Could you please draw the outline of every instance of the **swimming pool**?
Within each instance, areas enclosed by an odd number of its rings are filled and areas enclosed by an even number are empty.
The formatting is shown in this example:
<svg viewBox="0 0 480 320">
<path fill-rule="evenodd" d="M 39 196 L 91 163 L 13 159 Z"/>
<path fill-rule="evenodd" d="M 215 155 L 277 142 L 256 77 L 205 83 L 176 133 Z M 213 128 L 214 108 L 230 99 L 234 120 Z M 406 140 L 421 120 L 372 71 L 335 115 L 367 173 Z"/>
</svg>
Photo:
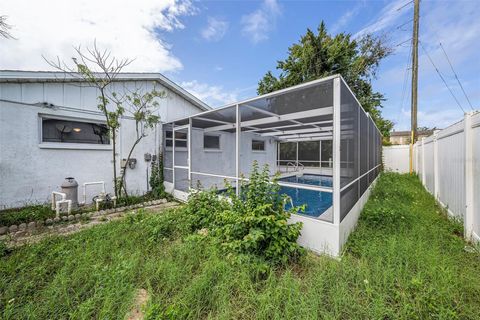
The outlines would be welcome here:
<svg viewBox="0 0 480 320">
<path fill-rule="evenodd" d="M 320 175 L 310 174 L 305 174 L 299 177 L 295 176 L 293 176 L 286 177 L 279 179 L 279 181 L 292 183 L 305 184 L 319 186 L 332 187 L 333 185 L 333 181 L 332 177 Z"/>
<path fill-rule="evenodd" d="M 313 190 L 300 189 L 293 187 L 281 186 L 280 193 L 288 195 L 292 200 L 294 206 L 305 205 L 305 211 L 301 213 L 312 217 L 318 217 L 324 213 L 328 208 L 332 206 L 332 193 Z M 302 177 L 292 176 L 279 179 L 280 182 L 283 182 L 299 184 L 305 184 L 319 186 L 332 187 L 333 183 L 332 177 L 309 174 L 304 174 Z M 291 203 L 286 203 L 286 209 L 291 209 Z"/>
</svg>

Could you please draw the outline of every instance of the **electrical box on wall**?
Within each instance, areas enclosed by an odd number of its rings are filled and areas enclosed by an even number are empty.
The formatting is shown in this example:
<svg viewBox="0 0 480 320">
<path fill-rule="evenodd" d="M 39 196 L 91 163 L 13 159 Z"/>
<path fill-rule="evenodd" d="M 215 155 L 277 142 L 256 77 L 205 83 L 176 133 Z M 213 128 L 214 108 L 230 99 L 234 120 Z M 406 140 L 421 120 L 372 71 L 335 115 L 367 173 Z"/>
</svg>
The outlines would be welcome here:
<svg viewBox="0 0 480 320">
<path fill-rule="evenodd" d="M 130 158 L 128 162 L 128 166 L 130 169 L 134 169 L 136 165 L 137 161 L 137 159 L 135 158 Z M 121 160 L 121 168 L 124 169 L 126 168 L 127 162 L 127 158 L 126 160 L 125 158 Z"/>
<path fill-rule="evenodd" d="M 146 162 L 150 162 L 152 159 L 152 155 L 149 153 L 145 153 L 144 155 L 144 159 Z"/>
<path fill-rule="evenodd" d="M 134 169 L 136 165 L 137 161 L 135 158 L 130 158 L 128 164 L 128 165 L 130 169 Z"/>
</svg>

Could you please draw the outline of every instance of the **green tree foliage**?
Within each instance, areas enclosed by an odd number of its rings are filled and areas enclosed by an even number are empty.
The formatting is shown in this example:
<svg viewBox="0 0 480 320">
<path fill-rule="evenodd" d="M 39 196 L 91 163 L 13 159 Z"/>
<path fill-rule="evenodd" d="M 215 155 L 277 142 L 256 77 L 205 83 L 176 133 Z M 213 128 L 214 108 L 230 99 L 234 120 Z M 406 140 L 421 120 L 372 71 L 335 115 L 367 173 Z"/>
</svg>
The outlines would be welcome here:
<svg viewBox="0 0 480 320">
<path fill-rule="evenodd" d="M 388 136 L 393 126 L 392 122 L 383 118 L 380 109 L 384 100 L 383 94 L 374 91 L 370 81 L 375 78 L 380 61 L 391 53 L 391 49 L 386 45 L 383 38 L 370 35 L 366 35 L 359 39 L 352 39 L 351 35 L 346 33 L 340 33 L 334 36 L 328 34 L 325 24 L 322 20 L 316 35 L 310 28 L 297 43 L 288 48 L 288 56 L 285 60 L 277 61 L 277 69 L 281 71 L 278 77 L 274 76 L 269 70 L 258 84 L 257 93 L 263 94 L 335 74 L 341 74 L 355 94 L 365 110 L 370 114 L 384 136 Z"/>
</svg>

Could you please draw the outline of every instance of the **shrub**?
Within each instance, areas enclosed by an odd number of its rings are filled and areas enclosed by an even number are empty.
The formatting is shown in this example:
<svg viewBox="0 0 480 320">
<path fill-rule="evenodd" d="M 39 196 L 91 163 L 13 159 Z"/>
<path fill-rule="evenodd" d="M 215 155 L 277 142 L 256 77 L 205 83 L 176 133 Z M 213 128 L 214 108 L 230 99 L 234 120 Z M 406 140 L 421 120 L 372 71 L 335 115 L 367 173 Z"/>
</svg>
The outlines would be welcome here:
<svg viewBox="0 0 480 320">
<path fill-rule="evenodd" d="M 209 234 L 219 242 L 222 249 L 231 256 L 244 259 L 245 255 L 263 259 L 274 264 L 283 264 L 302 255 L 304 251 L 296 242 L 299 236 L 302 227 L 301 223 L 288 224 L 288 219 L 292 212 L 296 212 L 300 208 L 293 208 L 287 212 L 284 208 L 285 196 L 279 194 L 280 188 L 275 177 L 274 182 L 270 182 L 268 166 L 265 166 L 261 172 L 256 161 L 254 162 L 248 185 L 241 183 L 241 194 L 237 196 L 234 189 L 229 185 L 227 193 L 230 200 L 220 199 L 214 189 L 206 192 L 196 192 L 191 195 L 185 210 L 192 218 L 192 229 L 208 228 Z"/>
<path fill-rule="evenodd" d="M 192 231 L 212 226 L 215 222 L 216 216 L 222 212 L 230 209 L 231 205 L 225 198 L 219 197 L 217 189 L 209 189 L 211 190 L 199 191 L 192 191 L 189 196 L 187 204 L 184 208 L 184 212 L 189 216 L 190 226 Z"/>
</svg>

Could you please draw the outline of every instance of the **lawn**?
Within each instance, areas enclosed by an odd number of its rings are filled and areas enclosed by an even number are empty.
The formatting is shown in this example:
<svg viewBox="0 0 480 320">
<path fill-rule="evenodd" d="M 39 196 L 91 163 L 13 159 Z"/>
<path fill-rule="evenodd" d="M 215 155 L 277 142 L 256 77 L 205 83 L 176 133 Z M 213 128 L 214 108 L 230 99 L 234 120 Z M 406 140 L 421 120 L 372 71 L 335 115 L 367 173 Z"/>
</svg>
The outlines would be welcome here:
<svg viewBox="0 0 480 320">
<path fill-rule="evenodd" d="M 265 268 L 265 264 L 254 262 L 236 263 L 225 257 L 207 237 L 188 235 L 184 226 L 182 209 L 171 210 L 162 215 L 140 214 L 84 231 L 66 238 L 50 238 L 40 243 L 16 249 L 0 259 L 0 308 L 3 319 L 92 319 L 123 319 L 130 309 L 137 289 L 146 289 L 150 298 L 145 310 L 147 319 L 183 319 L 187 318 L 236 319 L 433 319 L 478 319 L 480 314 L 480 253 L 465 251 L 461 224 L 449 220 L 422 186 L 416 177 L 388 173 L 382 174 L 363 212 L 357 229 L 351 236 L 341 260 L 309 254 L 299 262 L 282 267 Z"/>
</svg>

